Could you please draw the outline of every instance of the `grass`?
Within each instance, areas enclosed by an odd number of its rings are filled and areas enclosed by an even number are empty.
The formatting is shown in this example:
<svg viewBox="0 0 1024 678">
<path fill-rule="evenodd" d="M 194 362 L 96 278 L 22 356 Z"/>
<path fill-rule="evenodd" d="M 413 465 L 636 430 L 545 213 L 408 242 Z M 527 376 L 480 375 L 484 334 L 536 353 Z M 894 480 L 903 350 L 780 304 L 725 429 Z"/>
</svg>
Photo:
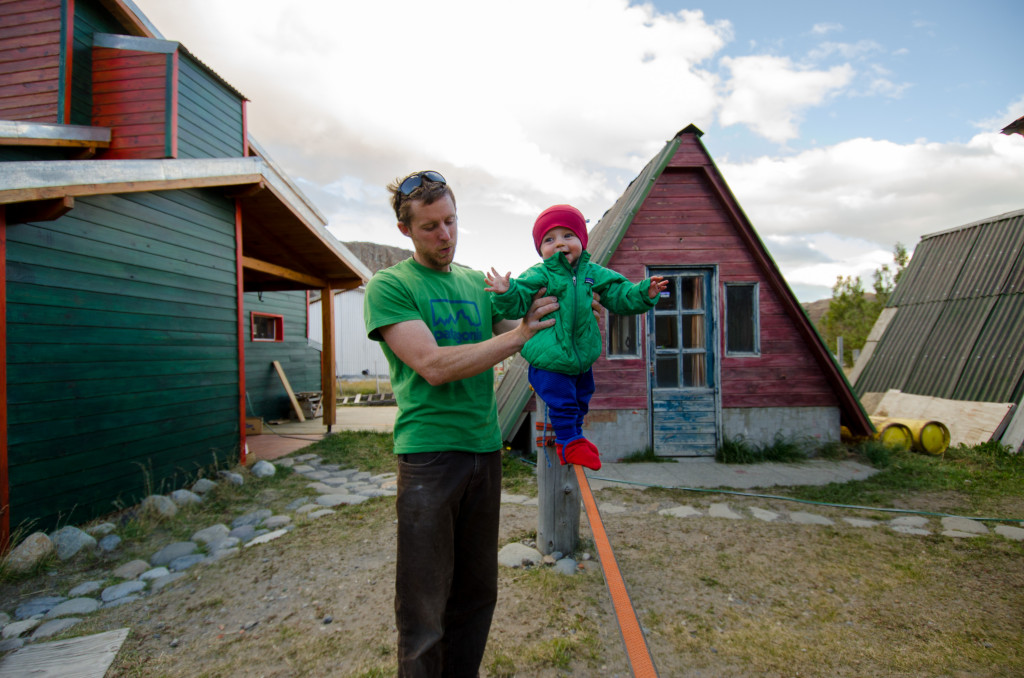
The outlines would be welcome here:
<svg viewBox="0 0 1024 678">
<path fill-rule="evenodd" d="M 721 463 L 740 464 L 747 464 L 769 462 L 792 462 L 804 460 L 808 458 L 809 443 L 794 438 L 776 434 L 771 442 L 759 445 L 749 442 L 742 436 L 724 439 L 722 446 L 716 451 L 715 460 Z"/>
<path fill-rule="evenodd" d="M 361 394 L 366 395 L 379 393 L 386 393 L 391 391 L 391 385 L 389 380 L 364 379 L 362 380 L 340 380 L 338 383 L 338 396 L 347 396 Z"/>
</svg>

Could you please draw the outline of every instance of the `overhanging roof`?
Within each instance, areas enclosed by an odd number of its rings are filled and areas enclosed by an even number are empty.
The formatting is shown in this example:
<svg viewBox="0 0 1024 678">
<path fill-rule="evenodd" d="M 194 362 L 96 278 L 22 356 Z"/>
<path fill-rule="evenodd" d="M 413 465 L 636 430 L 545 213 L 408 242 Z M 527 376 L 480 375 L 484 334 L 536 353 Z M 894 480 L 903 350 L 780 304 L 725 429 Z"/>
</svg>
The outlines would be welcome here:
<svg viewBox="0 0 1024 678">
<path fill-rule="evenodd" d="M 200 188 L 223 188 L 228 196 L 238 198 L 242 213 L 242 250 L 244 266 L 244 286 L 246 291 L 270 291 L 324 287 L 355 287 L 369 280 L 370 273 L 361 262 L 326 230 L 326 219 L 268 159 L 263 157 L 238 158 L 137 160 L 36 161 L 2 163 L 0 170 L 0 205 L 49 201 L 93 195 Z"/>
</svg>

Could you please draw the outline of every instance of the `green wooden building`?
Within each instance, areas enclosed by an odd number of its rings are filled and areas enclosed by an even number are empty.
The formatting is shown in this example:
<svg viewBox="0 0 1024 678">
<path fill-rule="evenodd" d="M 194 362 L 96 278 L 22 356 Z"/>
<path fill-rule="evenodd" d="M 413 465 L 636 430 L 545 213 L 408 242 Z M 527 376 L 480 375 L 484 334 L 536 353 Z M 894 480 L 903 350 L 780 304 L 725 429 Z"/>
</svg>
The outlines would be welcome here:
<svg viewBox="0 0 1024 678">
<path fill-rule="evenodd" d="M 203 467 L 245 460 L 245 416 L 251 411 L 270 418 L 285 415 L 290 401 L 270 363 L 281 362 L 295 390 L 322 390 L 326 401 L 334 397 L 333 340 L 316 347 L 307 340 L 308 290 L 354 289 L 368 278 L 368 271 L 326 231 L 326 221 L 247 133 L 245 98 L 177 42 L 165 40 L 132 3 L 115 0 L 13 0 L 0 6 L 0 180 L 0 347 L 6 355 L 0 375 L 0 527 L 5 543 L 14 527 L 31 522 L 36 530 L 77 523 L 135 502 L 149 491 L 173 490 Z M 324 423 L 333 424 L 331 407 Z"/>
</svg>

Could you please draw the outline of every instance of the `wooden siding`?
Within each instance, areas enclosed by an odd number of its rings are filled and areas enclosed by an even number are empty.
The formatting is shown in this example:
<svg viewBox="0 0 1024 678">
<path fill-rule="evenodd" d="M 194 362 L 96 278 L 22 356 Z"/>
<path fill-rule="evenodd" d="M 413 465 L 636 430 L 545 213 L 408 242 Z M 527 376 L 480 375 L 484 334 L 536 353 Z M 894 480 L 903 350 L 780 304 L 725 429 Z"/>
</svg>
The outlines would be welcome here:
<svg viewBox="0 0 1024 678">
<path fill-rule="evenodd" d="M 190 158 L 240 157 L 244 155 L 243 109 L 242 100 L 218 81 L 190 55 L 179 52 L 178 121 L 178 157 Z"/>
<path fill-rule="evenodd" d="M 7 289 L 9 460 L 13 527 L 26 520 L 37 520 L 36 528 L 49 529 L 58 523 L 73 524 L 114 509 L 112 499 L 131 505 L 153 489 L 167 491 L 205 465 L 237 459 L 239 432 L 237 321 L 233 203 L 205 191 L 178 191 L 79 198 L 73 210 L 54 222 L 12 225 L 7 228 Z"/>
<path fill-rule="evenodd" d="M 60 108 L 61 98 L 61 72 L 62 0 L 16 0 L 0 4 L 0 119 L 54 123 L 64 122 Z"/>
<path fill-rule="evenodd" d="M 70 124 L 90 125 L 92 113 L 92 60 L 93 36 L 98 33 L 122 33 L 124 29 L 109 12 L 102 8 L 99 3 L 85 0 L 75 0 L 74 8 L 72 74 L 71 81 L 71 103 Z"/>
<path fill-rule="evenodd" d="M 768 407 L 837 406 L 837 398 L 806 345 L 738 231 L 714 186 L 702 170 L 673 169 L 673 165 L 708 162 L 696 146 L 696 139 L 684 139 L 668 168 L 661 174 L 612 255 L 609 267 L 636 281 L 646 276 L 646 266 L 718 266 L 719 285 L 735 282 L 759 282 L 761 357 L 726 357 L 724 345 L 724 332 L 720 332 L 718 352 L 721 363 L 721 402 L 723 408 Z M 598 388 L 591 409 L 647 409 L 647 379 L 646 360 L 613 361 L 602 358 L 594 367 Z M 724 294 L 720 289 L 718 315 L 724 319 Z"/>
<path fill-rule="evenodd" d="M 154 159 L 172 157 L 167 148 L 174 143 L 168 139 L 169 85 L 168 79 L 173 63 L 173 55 L 97 47 L 93 51 L 93 105 L 92 126 L 111 127 L 111 146 L 98 156 L 105 159 Z"/>
<path fill-rule="evenodd" d="M 282 292 L 246 293 L 244 308 L 245 377 L 248 404 L 246 416 L 259 416 L 268 421 L 288 417 L 292 407 L 286 392 L 272 364 L 274 360 L 279 361 L 294 392 L 320 391 L 320 352 L 308 345 L 306 323 L 306 291 Z M 283 342 L 255 342 L 250 340 L 249 325 L 252 312 L 283 315 L 284 337 Z"/>
</svg>

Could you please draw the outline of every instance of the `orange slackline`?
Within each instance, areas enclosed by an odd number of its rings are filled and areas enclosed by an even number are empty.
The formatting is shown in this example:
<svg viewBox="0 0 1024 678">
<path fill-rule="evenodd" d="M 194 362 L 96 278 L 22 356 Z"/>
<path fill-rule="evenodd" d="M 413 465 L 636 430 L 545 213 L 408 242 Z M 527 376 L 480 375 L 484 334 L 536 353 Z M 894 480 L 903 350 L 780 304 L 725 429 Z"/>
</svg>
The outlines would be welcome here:
<svg viewBox="0 0 1024 678">
<path fill-rule="evenodd" d="M 657 678 L 657 673 L 647 645 L 627 591 L 598 511 L 589 483 L 581 466 L 575 464 L 574 467 L 602 567 L 626 648 L 633 675 L 637 678 Z"/>
</svg>

